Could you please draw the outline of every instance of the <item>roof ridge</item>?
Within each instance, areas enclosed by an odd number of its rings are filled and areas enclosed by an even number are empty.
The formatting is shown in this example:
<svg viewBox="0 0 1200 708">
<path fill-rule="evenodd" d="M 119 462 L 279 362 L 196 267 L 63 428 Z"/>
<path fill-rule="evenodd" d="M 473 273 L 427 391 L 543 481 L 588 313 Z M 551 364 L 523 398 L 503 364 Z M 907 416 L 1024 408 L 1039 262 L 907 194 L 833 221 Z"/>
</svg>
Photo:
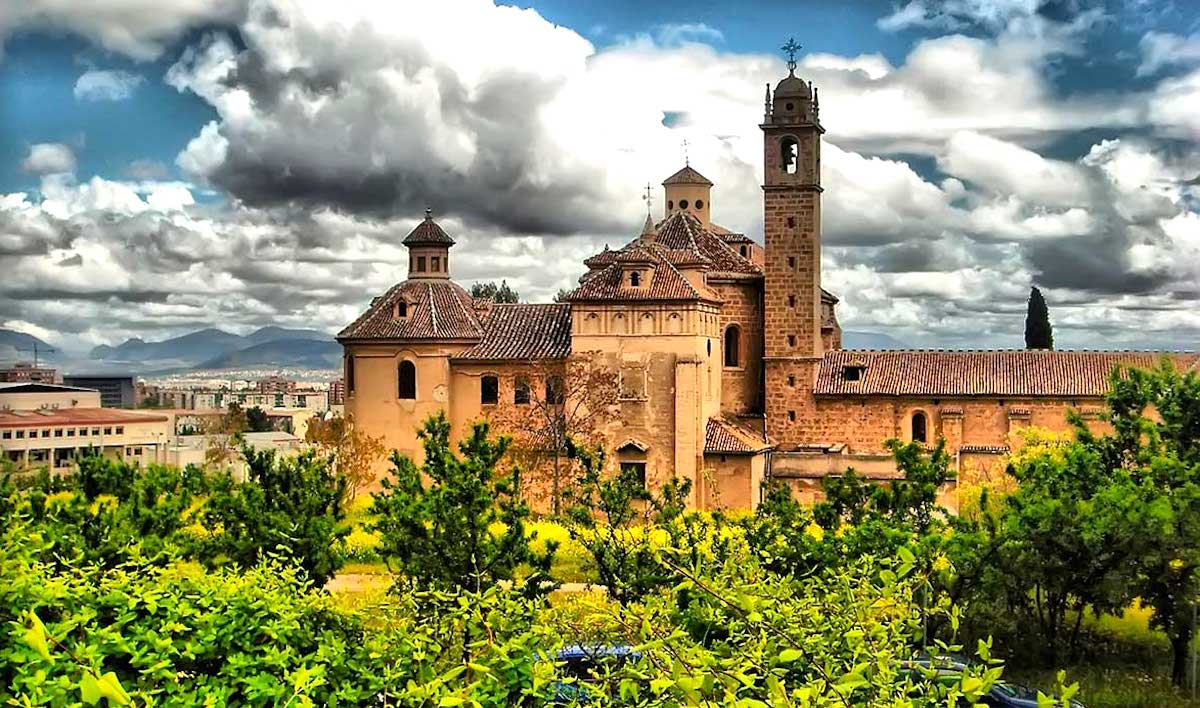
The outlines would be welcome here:
<svg viewBox="0 0 1200 708">
<path fill-rule="evenodd" d="M 427 301 L 429 305 L 429 309 L 430 313 L 432 330 L 435 336 L 435 337 L 440 335 L 438 328 L 437 317 L 436 313 L 437 307 L 434 298 L 432 283 L 426 282 L 427 297 Z"/>
<path fill-rule="evenodd" d="M 697 299 L 703 299 L 704 297 L 696 288 L 669 260 L 660 258 L 661 262 L 669 267 L 672 272 L 684 282 Z"/>
</svg>

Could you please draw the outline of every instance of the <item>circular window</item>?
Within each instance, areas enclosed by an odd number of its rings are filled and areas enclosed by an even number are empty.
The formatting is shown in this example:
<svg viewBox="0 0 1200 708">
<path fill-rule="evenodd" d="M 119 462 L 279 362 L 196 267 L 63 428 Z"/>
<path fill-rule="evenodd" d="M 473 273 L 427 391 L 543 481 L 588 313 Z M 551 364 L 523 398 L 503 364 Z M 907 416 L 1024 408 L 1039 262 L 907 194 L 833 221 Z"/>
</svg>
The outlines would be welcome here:
<svg viewBox="0 0 1200 708">
<path fill-rule="evenodd" d="M 667 203 L 667 207 L 669 211 L 670 210 L 674 208 L 674 202 L 669 200 Z"/>
<path fill-rule="evenodd" d="M 687 209 L 688 207 L 688 201 L 686 200 L 681 200 L 680 203 L 680 208 L 683 209 Z"/>
<path fill-rule="evenodd" d="M 701 200 L 696 200 L 695 205 L 696 209 L 702 209 L 705 203 Z"/>
<path fill-rule="evenodd" d="M 785 104 L 785 110 L 790 111 L 794 110 L 794 104 L 790 102 L 789 102 Z"/>
</svg>

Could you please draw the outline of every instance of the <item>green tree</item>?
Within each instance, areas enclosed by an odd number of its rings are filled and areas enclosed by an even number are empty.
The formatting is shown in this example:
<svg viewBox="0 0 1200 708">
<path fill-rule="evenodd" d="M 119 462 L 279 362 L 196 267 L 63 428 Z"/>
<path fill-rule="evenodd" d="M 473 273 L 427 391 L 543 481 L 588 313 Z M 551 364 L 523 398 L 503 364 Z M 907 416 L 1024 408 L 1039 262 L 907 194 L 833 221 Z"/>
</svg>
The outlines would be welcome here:
<svg viewBox="0 0 1200 708">
<path fill-rule="evenodd" d="M 686 508 L 685 500 L 691 491 L 691 481 L 671 480 L 658 495 L 645 488 L 639 472 L 622 469 L 611 475 L 604 475 L 605 457 L 602 448 L 588 449 L 578 447 L 568 438 L 569 457 L 579 461 L 583 472 L 578 484 L 563 495 L 571 504 L 567 514 L 572 522 L 569 531 L 572 538 L 586 549 L 602 585 L 606 586 L 609 596 L 624 605 L 641 599 L 654 590 L 674 582 L 678 576 L 666 565 L 648 529 L 683 530 L 678 524 Z"/>
<path fill-rule="evenodd" d="M 475 298 L 489 299 L 497 303 L 518 303 L 520 299 L 519 294 L 516 290 L 507 285 L 506 280 L 502 280 L 498 286 L 494 281 L 482 282 L 477 282 L 473 284 L 470 290 L 470 295 Z"/>
<path fill-rule="evenodd" d="M 378 518 L 374 528 L 381 533 L 380 555 L 399 561 L 399 571 L 423 587 L 479 592 L 503 580 L 513 580 L 520 570 L 530 569 L 523 588 L 532 595 L 550 591 L 549 568 L 558 544 L 547 542 L 544 554 L 533 551 L 524 525 L 530 510 L 520 496 L 520 475 L 517 468 L 497 469 L 511 442 L 507 436 L 491 437 L 488 422 L 476 422 L 458 447 L 461 457 L 453 452 L 450 441 L 451 426 L 443 411 L 427 419 L 417 433 L 424 449 L 424 464 L 393 452 L 391 477 L 382 480 L 383 492 L 374 495 L 372 511 Z"/>
<path fill-rule="evenodd" d="M 342 564 L 335 548 L 337 541 L 350 532 L 341 526 L 346 514 L 342 505 L 346 490 L 346 479 L 332 471 L 329 459 L 309 450 L 293 457 L 277 456 L 274 450 L 259 451 L 244 445 L 241 451 L 248 468 L 246 481 L 238 484 L 227 474 L 217 477 L 203 513 L 208 528 L 221 530 L 205 538 L 203 556 L 211 565 L 226 559 L 242 567 L 253 566 L 269 558 L 281 558 L 297 564 L 315 585 L 322 586 Z"/>
<path fill-rule="evenodd" d="M 1141 586 L 1134 589 L 1153 610 L 1152 624 L 1166 632 L 1172 647 L 1172 680 L 1177 686 L 1184 682 L 1188 652 L 1193 638 L 1192 618 L 1200 592 L 1200 374 L 1193 370 L 1182 373 L 1166 358 L 1153 370 L 1128 369 L 1113 372 L 1108 400 L 1108 420 L 1114 432 L 1100 436 L 1091 434 L 1080 420 L 1076 422 L 1080 443 L 1095 451 L 1107 467 L 1129 476 L 1136 488 L 1137 526 L 1133 532 L 1141 543 L 1132 557 L 1140 573 Z"/>
<path fill-rule="evenodd" d="M 246 427 L 248 432 L 268 432 L 274 429 L 266 412 L 261 407 L 255 406 L 245 410 L 245 417 Z"/>
<path fill-rule="evenodd" d="M 1054 349 L 1053 340 L 1053 334 L 1046 302 L 1040 290 L 1035 286 L 1030 288 L 1025 325 L 1025 341 L 1027 349 L 1039 349 L 1050 350 Z"/>
</svg>

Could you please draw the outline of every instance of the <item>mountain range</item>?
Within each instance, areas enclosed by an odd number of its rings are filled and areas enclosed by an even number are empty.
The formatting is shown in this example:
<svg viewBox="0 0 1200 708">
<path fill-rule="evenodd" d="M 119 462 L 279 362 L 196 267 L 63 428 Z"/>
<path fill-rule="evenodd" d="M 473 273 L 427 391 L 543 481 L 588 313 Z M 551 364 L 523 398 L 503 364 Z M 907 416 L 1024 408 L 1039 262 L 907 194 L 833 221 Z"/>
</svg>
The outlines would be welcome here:
<svg viewBox="0 0 1200 708">
<path fill-rule="evenodd" d="M 276 366 L 323 369 L 340 366 L 341 348 L 330 335 L 319 331 L 268 326 L 247 335 L 239 335 L 214 328 L 205 329 L 161 341 L 148 342 L 140 338 L 130 339 L 117 346 L 100 345 L 92 349 L 88 358 L 110 364 L 120 363 L 141 370 L 215 369 Z"/>
</svg>

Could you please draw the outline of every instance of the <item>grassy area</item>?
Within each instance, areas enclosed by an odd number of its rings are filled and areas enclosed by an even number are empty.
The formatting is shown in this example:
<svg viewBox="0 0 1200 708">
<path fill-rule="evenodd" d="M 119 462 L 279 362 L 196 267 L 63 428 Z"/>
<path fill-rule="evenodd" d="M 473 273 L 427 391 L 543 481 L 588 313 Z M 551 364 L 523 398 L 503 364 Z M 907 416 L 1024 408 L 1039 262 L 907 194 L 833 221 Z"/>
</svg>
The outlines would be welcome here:
<svg viewBox="0 0 1200 708">
<path fill-rule="evenodd" d="M 1168 641 L 1163 633 L 1149 628 L 1150 611 L 1136 604 L 1119 616 L 1108 615 L 1085 619 L 1085 625 L 1092 634 L 1092 649 L 1084 659 L 1064 667 L 1070 682 L 1078 681 L 1080 685 L 1079 699 L 1090 708 L 1200 708 L 1200 700 L 1193 700 L 1189 691 L 1179 691 L 1170 685 L 1170 654 Z M 1040 688 L 1050 688 L 1056 685 L 1056 671 L 1033 669 L 1013 668 L 1005 671 L 1006 678 Z"/>
</svg>

